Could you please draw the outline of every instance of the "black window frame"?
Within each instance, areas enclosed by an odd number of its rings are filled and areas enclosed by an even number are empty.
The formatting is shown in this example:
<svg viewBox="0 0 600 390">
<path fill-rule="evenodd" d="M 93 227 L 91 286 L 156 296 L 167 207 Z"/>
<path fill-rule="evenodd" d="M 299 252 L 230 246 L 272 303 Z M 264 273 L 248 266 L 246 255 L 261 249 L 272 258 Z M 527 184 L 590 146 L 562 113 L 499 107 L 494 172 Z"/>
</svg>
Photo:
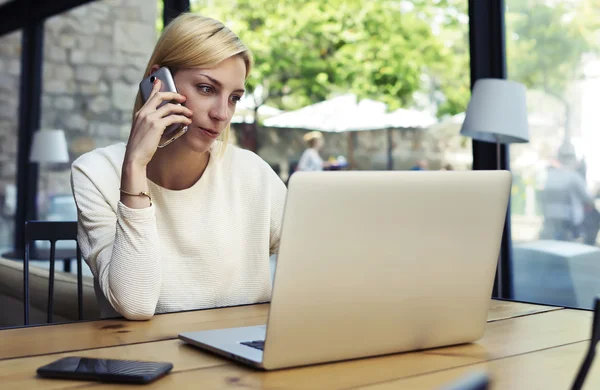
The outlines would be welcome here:
<svg viewBox="0 0 600 390">
<path fill-rule="evenodd" d="M 33 133 L 39 128 L 41 105 L 44 27 L 45 19 L 95 0 L 12 0 L 0 6 L 0 36 L 23 28 L 18 132 L 17 209 L 15 220 L 14 250 L 22 251 L 24 247 L 24 221 L 37 219 L 35 203 L 37 188 L 38 170 L 36 164 L 30 164 L 28 160 Z M 505 33 L 504 15 L 505 7 L 503 0 L 468 0 L 471 89 L 477 78 L 506 78 Z M 507 211 L 497 272 L 492 297 L 508 299 L 512 298 L 511 272 L 512 250 L 510 206 Z M 496 145 L 473 140 L 473 170 L 496 170 L 497 152 Z M 163 21 L 166 26 L 177 15 L 190 9 L 189 0 L 163 0 Z M 500 152 L 501 169 L 509 170 L 509 145 L 501 145 Z"/>
</svg>

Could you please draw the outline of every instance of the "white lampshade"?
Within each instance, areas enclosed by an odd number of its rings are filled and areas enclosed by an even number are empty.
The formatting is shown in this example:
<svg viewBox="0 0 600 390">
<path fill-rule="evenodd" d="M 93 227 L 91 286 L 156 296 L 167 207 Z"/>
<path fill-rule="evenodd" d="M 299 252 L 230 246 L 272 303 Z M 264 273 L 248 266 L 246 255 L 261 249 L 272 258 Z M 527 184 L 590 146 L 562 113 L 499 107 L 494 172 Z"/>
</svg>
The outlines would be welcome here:
<svg viewBox="0 0 600 390">
<path fill-rule="evenodd" d="M 525 143 L 529 141 L 526 98 L 526 89 L 524 85 L 513 81 L 502 79 L 478 79 L 473 87 L 472 94 L 461 130 L 462 135 L 470 137 L 475 140 L 494 143 Z"/>
<path fill-rule="evenodd" d="M 35 133 L 33 139 L 30 156 L 30 162 L 47 163 L 62 163 L 69 162 L 68 148 L 64 131 L 55 129 L 44 129 Z"/>
</svg>

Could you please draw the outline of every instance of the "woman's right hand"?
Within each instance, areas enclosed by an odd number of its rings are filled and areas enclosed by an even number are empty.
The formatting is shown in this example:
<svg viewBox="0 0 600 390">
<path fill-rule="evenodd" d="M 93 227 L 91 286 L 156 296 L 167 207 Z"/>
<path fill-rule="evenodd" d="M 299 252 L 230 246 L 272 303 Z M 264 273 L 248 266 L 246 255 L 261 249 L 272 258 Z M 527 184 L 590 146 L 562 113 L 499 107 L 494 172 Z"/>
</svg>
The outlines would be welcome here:
<svg viewBox="0 0 600 390">
<path fill-rule="evenodd" d="M 191 124 L 192 111 L 185 106 L 171 103 L 167 103 L 158 109 L 159 105 L 165 101 L 176 101 L 180 103 L 185 102 L 186 97 L 180 94 L 173 92 L 160 92 L 161 81 L 157 78 L 153 86 L 150 96 L 146 102 L 135 115 L 125 154 L 125 163 L 137 166 L 141 168 L 145 168 L 152 158 L 157 149 L 162 135 L 166 128 L 170 125 L 176 123 L 187 125 Z"/>
</svg>

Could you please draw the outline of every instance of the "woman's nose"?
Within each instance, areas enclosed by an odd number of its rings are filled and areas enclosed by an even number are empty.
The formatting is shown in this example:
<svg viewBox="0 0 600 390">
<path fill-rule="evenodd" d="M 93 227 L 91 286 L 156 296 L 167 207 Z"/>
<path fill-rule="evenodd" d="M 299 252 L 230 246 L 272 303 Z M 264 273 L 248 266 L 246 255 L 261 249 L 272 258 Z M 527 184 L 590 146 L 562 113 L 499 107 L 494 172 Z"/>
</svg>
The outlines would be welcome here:
<svg viewBox="0 0 600 390">
<path fill-rule="evenodd" d="M 228 116 L 228 111 L 227 102 L 223 102 L 221 100 L 217 101 L 216 101 L 212 108 L 211 107 L 210 115 L 214 120 L 223 121 L 227 120 Z"/>
</svg>

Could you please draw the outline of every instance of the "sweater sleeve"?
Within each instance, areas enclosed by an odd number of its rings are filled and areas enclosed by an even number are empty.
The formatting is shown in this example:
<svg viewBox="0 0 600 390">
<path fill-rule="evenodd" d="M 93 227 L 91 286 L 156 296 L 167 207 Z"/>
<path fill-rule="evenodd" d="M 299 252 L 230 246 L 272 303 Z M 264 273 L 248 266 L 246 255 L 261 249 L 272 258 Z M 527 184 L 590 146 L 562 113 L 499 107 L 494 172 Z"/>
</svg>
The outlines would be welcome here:
<svg viewBox="0 0 600 390">
<path fill-rule="evenodd" d="M 269 189 L 270 195 L 270 208 L 271 212 L 270 219 L 270 254 L 274 254 L 278 253 L 282 227 L 285 202 L 287 193 L 287 189 L 284 183 L 273 170 L 269 176 L 268 174 L 270 187 Z"/>
<path fill-rule="evenodd" d="M 161 275 L 159 241 L 154 206 L 142 209 L 131 209 L 117 200 L 120 177 L 113 171 L 103 170 L 102 165 L 94 161 L 82 159 L 74 162 L 71 171 L 71 185 L 78 212 L 78 240 L 84 259 L 89 266 L 105 297 L 114 309 L 125 317 L 132 320 L 142 320 L 151 318 L 155 312 L 161 289 Z"/>
</svg>

